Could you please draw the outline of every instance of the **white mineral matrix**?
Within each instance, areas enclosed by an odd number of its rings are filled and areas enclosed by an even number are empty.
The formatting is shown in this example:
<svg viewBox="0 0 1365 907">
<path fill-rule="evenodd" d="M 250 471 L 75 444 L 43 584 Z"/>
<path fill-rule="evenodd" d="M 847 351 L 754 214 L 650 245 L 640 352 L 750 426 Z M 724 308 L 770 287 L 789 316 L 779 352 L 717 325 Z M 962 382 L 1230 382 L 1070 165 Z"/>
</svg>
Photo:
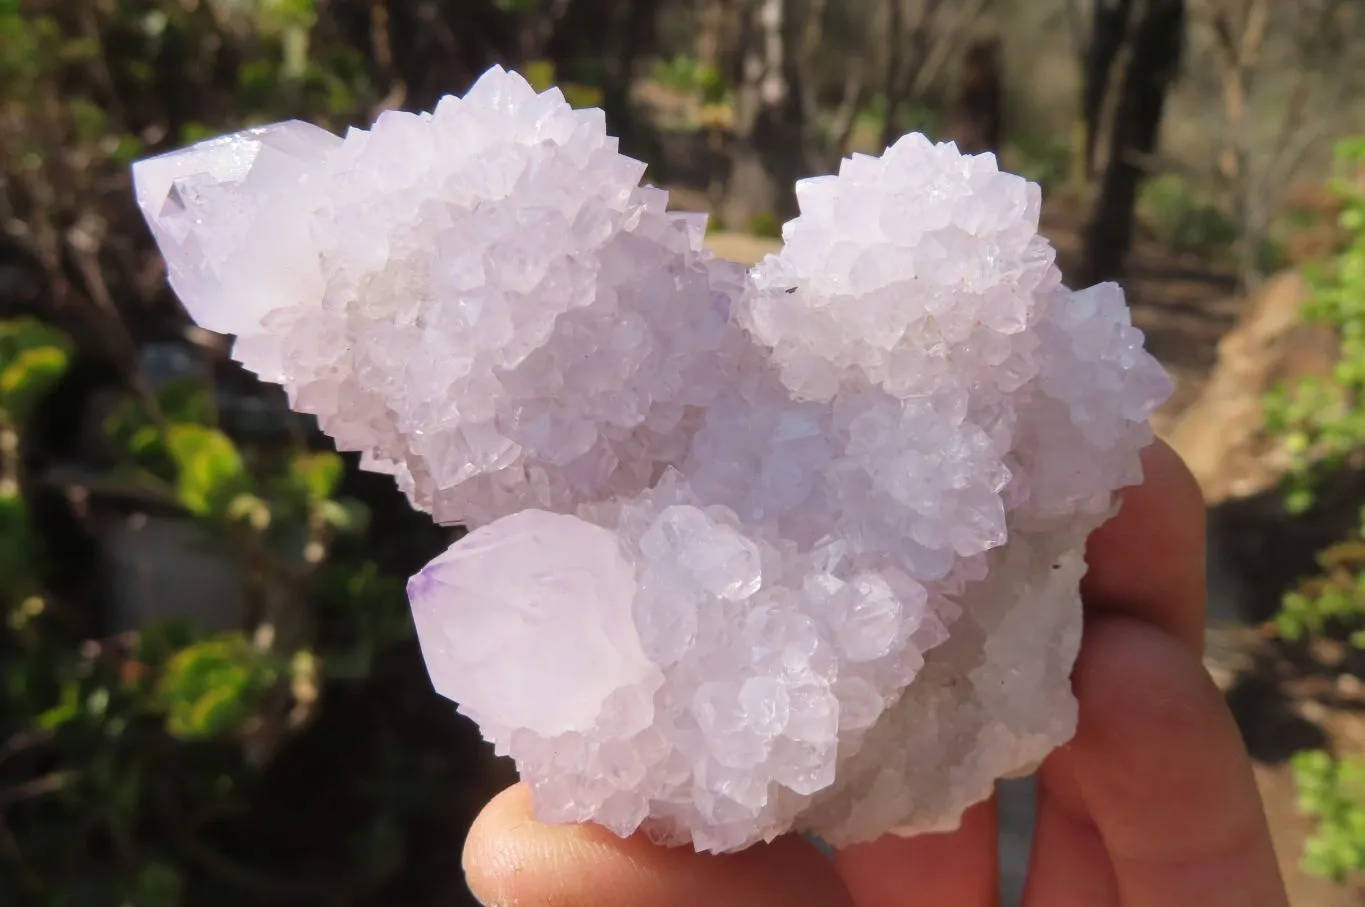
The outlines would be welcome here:
<svg viewBox="0 0 1365 907">
<path fill-rule="evenodd" d="M 702 850 L 731 851 L 796 830 L 840 844 L 949 828 L 1002 777 L 1026 772 L 1073 733 L 1077 710 L 1067 679 L 1080 638 L 1084 540 L 1113 511 L 1115 490 L 1140 480 L 1139 452 L 1152 438 L 1147 416 L 1172 390 L 1114 284 L 1068 291 L 1038 230 L 1040 188 L 980 157 L 909 134 L 881 157 L 853 156 L 835 176 L 799 183 L 800 216 L 784 227 L 785 248 L 749 271 L 703 252 L 704 217 L 666 212 L 666 192 L 640 186 L 645 166 L 620 155 L 599 110 L 573 110 L 555 89 L 538 95 L 521 77 L 494 68 L 462 98 L 445 97 L 431 114 L 384 113 L 372 129 L 337 136 L 298 121 L 255 129 L 135 164 L 137 195 L 185 308 L 203 327 L 237 336 L 234 353 L 372 469 L 391 473 L 416 507 L 473 530 L 410 581 L 412 610 L 433 684 L 521 769 L 544 821 L 588 822 Z"/>
</svg>

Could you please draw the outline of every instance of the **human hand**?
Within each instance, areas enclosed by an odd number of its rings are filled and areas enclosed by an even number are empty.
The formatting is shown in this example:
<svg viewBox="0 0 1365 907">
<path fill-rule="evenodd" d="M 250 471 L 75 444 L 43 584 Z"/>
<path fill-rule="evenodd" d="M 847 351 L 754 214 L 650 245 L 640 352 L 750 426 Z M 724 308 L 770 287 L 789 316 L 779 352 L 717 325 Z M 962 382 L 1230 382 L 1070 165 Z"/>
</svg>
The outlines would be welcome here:
<svg viewBox="0 0 1365 907">
<path fill-rule="evenodd" d="M 1125 492 L 1122 513 L 1093 536 L 1087 553 L 1091 569 L 1083 588 L 1087 612 L 1083 644 L 1072 678 L 1081 712 L 1077 737 L 1048 758 L 1039 773 L 1037 822 L 1025 907 L 1283 907 L 1288 905 L 1247 754 L 1224 700 L 1201 665 L 1205 599 L 1203 503 L 1194 479 L 1170 447 L 1159 443 L 1145 452 L 1145 484 Z M 832 862 L 796 836 L 727 856 L 700 855 L 685 848 L 661 849 L 640 838 L 624 841 L 596 826 L 546 826 L 533 820 L 527 788 L 518 784 L 493 800 L 475 822 L 465 847 L 464 864 L 471 890 L 489 907 L 993 907 L 998 893 L 996 815 L 993 801 L 971 809 L 957 832 L 909 839 L 888 838 L 840 851 Z"/>
</svg>

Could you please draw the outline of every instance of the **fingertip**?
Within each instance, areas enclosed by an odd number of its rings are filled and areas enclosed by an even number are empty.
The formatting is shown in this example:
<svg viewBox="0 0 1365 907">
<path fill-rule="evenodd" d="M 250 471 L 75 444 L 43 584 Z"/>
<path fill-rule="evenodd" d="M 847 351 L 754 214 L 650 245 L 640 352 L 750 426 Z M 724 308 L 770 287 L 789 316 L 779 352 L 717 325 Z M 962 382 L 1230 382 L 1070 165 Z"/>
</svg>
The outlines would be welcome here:
<svg viewBox="0 0 1365 907">
<path fill-rule="evenodd" d="M 474 822 L 466 841 L 463 864 L 469 890 L 487 907 L 521 904 L 553 904 L 557 907 L 597 907 L 602 904 L 645 905 L 652 907 L 779 907 L 838 907 L 849 904 L 832 866 L 809 844 L 793 836 L 724 856 L 700 854 L 687 847 L 659 848 L 640 836 L 624 840 L 596 825 L 547 825 L 534 819 L 531 793 L 520 783 L 494 798 Z"/>
<path fill-rule="evenodd" d="M 524 867 L 537 861 L 533 851 L 537 838 L 529 788 L 522 784 L 517 784 L 502 791 L 491 800 L 477 816 L 466 837 L 462 858 L 462 865 L 468 887 L 479 902 L 487 907 L 499 907 L 516 902 L 516 888 Z"/>
<path fill-rule="evenodd" d="M 523 784 L 517 784 L 497 794 L 477 816 L 466 837 L 462 858 L 462 865 L 468 887 L 479 902 L 487 907 L 496 907 L 515 902 L 516 879 L 525 860 L 523 840 L 528 830 L 525 826 L 532 822 L 529 790 Z"/>
</svg>

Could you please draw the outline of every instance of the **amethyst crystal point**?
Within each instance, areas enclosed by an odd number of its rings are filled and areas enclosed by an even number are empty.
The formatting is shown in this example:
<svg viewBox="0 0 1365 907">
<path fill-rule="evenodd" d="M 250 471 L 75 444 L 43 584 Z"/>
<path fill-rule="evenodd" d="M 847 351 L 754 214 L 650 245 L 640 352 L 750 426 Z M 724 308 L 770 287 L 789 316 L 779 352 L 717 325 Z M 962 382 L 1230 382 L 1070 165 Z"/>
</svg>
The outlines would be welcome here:
<svg viewBox="0 0 1365 907">
<path fill-rule="evenodd" d="M 237 335 L 234 356 L 288 391 L 292 403 L 443 523 L 466 522 L 473 531 L 414 578 L 408 591 L 432 682 L 517 763 L 547 821 L 597 821 L 624 835 L 643 829 L 659 840 L 726 852 L 796 829 L 842 845 L 882 835 L 947 829 L 1001 777 L 1028 770 L 1075 730 L 1068 674 L 1079 642 L 1084 540 L 1113 510 L 1115 490 L 1140 480 L 1139 452 L 1152 438 L 1146 419 L 1172 389 L 1112 284 L 1072 293 L 1062 285 L 1050 245 L 1038 235 L 1039 189 L 980 157 L 909 135 L 880 157 L 855 156 L 834 176 L 800 183 L 801 215 L 785 227 L 785 248 L 749 273 L 702 250 L 704 220 L 665 211 L 666 194 L 639 184 L 644 166 L 619 155 L 598 111 L 573 111 L 556 90 L 537 95 L 519 76 L 493 69 L 463 98 L 445 98 L 431 114 L 390 113 L 342 139 L 298 122 L 262 128 L 136 164 L 138 196 L 186 308 L 203 326 Z"/>
</svg>

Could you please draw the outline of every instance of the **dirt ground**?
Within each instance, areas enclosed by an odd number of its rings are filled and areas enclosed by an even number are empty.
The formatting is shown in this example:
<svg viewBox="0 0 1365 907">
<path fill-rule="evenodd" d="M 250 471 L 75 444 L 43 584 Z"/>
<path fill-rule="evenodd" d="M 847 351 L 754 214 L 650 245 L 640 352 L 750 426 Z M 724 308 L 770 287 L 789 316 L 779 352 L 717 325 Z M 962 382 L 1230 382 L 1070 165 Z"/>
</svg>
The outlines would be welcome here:
<svg viewBox="0 0 1365 907">
<path fill-rule="evenodd" d="M 1273 503 L 1257 514 L 1239 505 L 1225 514 L 1211 513 L 1210 574 L 1209 669 L 1226 693 L 1248 743 L 1293 907 L 1348 907 L 1365 904 L 1365 884 L 1339 886 L 1303 874 L 1297 863 L 1311 823 L 1298 813 L 1289 758 L 1296 750 L 1329 745 L 1342 752 L 1365 753 L 1365 687 L 1347 667 L 1344 653 L 1325 642 L 1315 652 L 1291 653 L 1276 645 L 1261 628 L 1266 600 L 1273 600 L 1303 562 L 1311 563 L 1312 541 L 1298 540 L 1305 549 L 1297 560 L 1290 555 L 1274 577 L 1247 563 L 1264 559 L 1266 545 L 1288 530 Z M 1199 392 L 1216 361 L 1218 340 L 1235 324 L 1244 305 L 1231 274 L 1195 257 L 1172 254 L 1151 238 L 1138 240 L 1125 284 L 1136 324 L 1146 332 L 1150 348 L 1178 382 L 1176 394 L 1154 421 L 1162 433 Z M 1017 783 L 1004 791 L 1002 854 L 1007 902 L 1016 897 L 1026 862 L 1033 791 Z M 1078 211 L 1064 203 L 1053 203 L 1044 213 L 1043 231 L 1054 241 L 1065 274 L 1079 254 Z M 720 256 L 751 264 L 779 247 L 777 240 L 721 232 L 710 237 L 710 245 Z M 676 206 L 702 210 L 704 200 L 683 194 Z M 1243 538 L 1252 526 L 1260 526 L 1248 556 Z M 1278 520 L 1270 533 L 1258 520 Z"/>
</svg>

